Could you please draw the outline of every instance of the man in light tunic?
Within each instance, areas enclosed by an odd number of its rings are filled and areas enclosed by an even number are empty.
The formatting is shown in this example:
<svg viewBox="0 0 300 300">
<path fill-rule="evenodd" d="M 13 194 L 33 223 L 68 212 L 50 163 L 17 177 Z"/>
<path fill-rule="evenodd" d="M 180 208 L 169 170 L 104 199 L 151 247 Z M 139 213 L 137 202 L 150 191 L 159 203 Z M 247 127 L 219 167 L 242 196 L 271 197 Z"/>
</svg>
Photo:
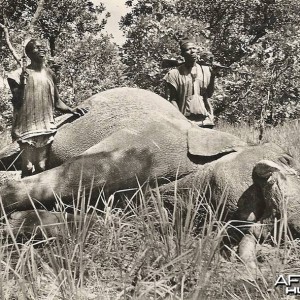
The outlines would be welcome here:
<svg viewBox="0 0 300 300">
<path fill-rule="evenodd" d="M 27 176 L 44 171 L 47 166 L 47 160 L 50 147 L 57 129 L 54 122 L 54 108 L 66 113 L 72 113 L 77 116 L 83 116 L 87 111 L 82 109 L 72 109 L 61 101 L 59 98 L 55 75 L 53 71 L 45 66 L 45 55 L 46 53 L 44 45 L 39 41 L 35 39 L 31 39 L 25 46 L 25 52 L 31 62 L 26 68 L 20 68 L 8 75 L 8 82 L 12 93 L 13 113 L 13 117 L 12 138 L 18 142 L 21 150 L 22 166 L 22 177 Z"/>
<path fill-rule="evenodd" d="M 166 85 L 166 98 L 186 116 L 191 121 L 202 127 L 207 127 L 212 128 L 214 125 L 214 119 L 212 106 L 209 100 L 214 91 L 214 82 L 215 76 L 212 72 L 209 66 L 200 65 L 197 63 L 198 55 L 198 48 L 192 39 L 185 38 L 180 41 L 181 56 L 182 55 L 185 61 L 176 68 L 169 71 L 164 78 Z"/>
</svg>

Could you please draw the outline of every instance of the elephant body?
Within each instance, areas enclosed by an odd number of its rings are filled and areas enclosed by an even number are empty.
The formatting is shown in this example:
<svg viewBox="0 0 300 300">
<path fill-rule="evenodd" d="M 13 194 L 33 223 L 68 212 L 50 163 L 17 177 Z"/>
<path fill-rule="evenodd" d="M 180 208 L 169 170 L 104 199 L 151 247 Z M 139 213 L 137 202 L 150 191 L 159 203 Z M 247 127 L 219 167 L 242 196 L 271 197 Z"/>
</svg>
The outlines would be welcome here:
<svg viewBox="0 0 300 300">
<path fill-rule="evenodd" d="M 183 161 L 187 164 L 186 151 L 186 138 L 185 134 L 190 125 L 186 121 L 185 117 L 166 101 L 159 96 L 149 91 L 137 89 L 119 88 L 100 93 L 90 98 L 80 105 L 83 107 L 90 107 L 89 113 L 85 116 L 61 127 L 58 131 L 52 146 L 50 158 L 50 166 L 53 167 L 60 165 L 69 159 L 79 155 L 85 151 L 124 129 L 130 131 L 138 137 L 141 142 L 152 143 L 151 139 L 161 147 L 175 147 L 170 149 L 174 153 L 176 161 Z M 177 136 L 178 141 L 174 144 L 175 136 Z M 174 122 L 173 119 L 178 119 L 178 122 Z M 166 134 L 157 134 L 160 131 Z M 145 136 L 145 134 L 153 134 L 150 136 Z"/>
<path fill-rule="evenodd" d="M 251 146 L 232 135 L 214 130 L 199 128 L 187 120 L 179 111 L 163 98 L 149 91 L 130 88 L 118 88 L 100 93 L 85 101 L 81 106 L 90 108 L 89 112 L 82 117 L 60 127 L 53 142 L 50 155 L 50 169 L 44 172 L 18 181 L 12 180 L 2 186 L 0 193 L 4 209 L 8 212 L 30 210 L 33 204 L 52 205 L 57 194 L 65 201 L 70 201 L 79 193 L 91 193 L 96 199 L 101 189 L 108 195 L 120 190 L 136 189 L 147 180 L 153 186 L 158 184 L 162 194 L 172 197 L 175 188 L 182 193 L 188 189 L 206 190 L 207 197 L 216 208 L 224 200 L 224 209 L 227 219 L 245 220 L 257 223 L 273 220 L 283 215 L 283 207 L 286 209 L 290 226 L 296 233 L 300 231 L 299 201 L 300 183 L 298 176 L 299 164 L 278 146 L 271 144 Z M 0 153 L 3 163 L 16 147 L 12 145 Z"/>
<path fill-rule="evenodd" d="M 201 160 L 203 164 L 220 155 L 224 155 L 245 144 L 237 138 L 227 134 L 194 126 L 174 107 L 164 99 L 154 93 L 139 89 L 119 88 L 97 94 L 83 103 L 83 107 L 90 107 L 89 113 L 78 119 L 64 125 L 58 130 L 51 148 L 49 163 L 51 169 L 40 174 L 25 178 L 18 182 L 14 181 L 8 184 L 10 188 L 3 187 L 1 193 L 3 200 L 11 210 L 22 210 L 32 205 L 27 201 L 28 190 L 31 196 L 45 204 L 54 200 L 54 192 L 66 199 L 70 198 L 80 183 L 87 187 L 92 185 L 97 192 L 102 186 L 108 195 L 120 189 L 134 188 L 146 180 L 163 183 L 182 178 L 196 171 L 199 166 L 199 162 L 193 161 L 193 156 Z M 22 184 L 26 186 L 26 190 L 21 188 Z M 6 149 L 5 153 L 12 153 Z M 207 139 L 208 135 L 214 138 Z M 188 139 L 192 141 L 189 145 Z"/>
</svg>

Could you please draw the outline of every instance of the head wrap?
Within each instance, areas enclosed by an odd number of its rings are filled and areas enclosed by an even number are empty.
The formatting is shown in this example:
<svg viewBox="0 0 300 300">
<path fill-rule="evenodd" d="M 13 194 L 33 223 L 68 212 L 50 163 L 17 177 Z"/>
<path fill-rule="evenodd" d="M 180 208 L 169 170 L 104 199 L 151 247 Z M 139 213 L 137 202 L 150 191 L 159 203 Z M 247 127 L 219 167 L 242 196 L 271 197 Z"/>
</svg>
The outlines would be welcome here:
<svg viewBox="0 0 300 300">
<path fill-rule="evenodd" d="M 179 42 L 179 44 L 181 49 L 183 48 L 185 44 L 190 43 L 195 43 L 195 42 L 192 38 L 186 37 L 182 38 Z"/>
</svg>

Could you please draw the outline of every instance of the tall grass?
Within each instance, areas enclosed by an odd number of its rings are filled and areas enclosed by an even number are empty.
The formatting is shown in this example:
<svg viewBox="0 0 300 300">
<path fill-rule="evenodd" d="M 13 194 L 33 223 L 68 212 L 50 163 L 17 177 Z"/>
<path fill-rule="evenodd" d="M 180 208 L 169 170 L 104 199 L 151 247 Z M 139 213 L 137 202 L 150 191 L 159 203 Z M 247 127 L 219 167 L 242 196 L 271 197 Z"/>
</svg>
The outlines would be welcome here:
<svg viewBox="0 0 300 300">
<path fill-rule="evenodd" d="M 260 142 L 259 137 L 260 133 L 258 128 L 245 124 L 231 125 L 227 123 L 222 122 L 218 124 L 217 129 L 220 130 L 231 133 L 250 143 L 251 144 L 255 144 L 268 142 L 272 142 L 282 147 L 286 151 L 294 157 L 298 159 L 300 158 L 300 137 L 299 132 L 300 128 L 300 124 L 298 120 L 292 120 L 294 121 L 287 122 L 282 125 L 279 125 L 275 127 L 270 126 L 266 126 L 266 127 L 263 133 L 262 139 Z"/>
<path fill-rule="evenodd" d="M 61 212 L 60 230 L 58 236 L 50 236 L 46 230 L 42 236 L 32 235 L 25 239 L 21 233 L 11 228 L 7 219 L 2 219 L 3 226 L 0 251 L 0 299 L 118 299 L 264 299 L 285 299 L 284 292 L 273 287 L 278 274 L 300 273 L 299 241 L 293 241 L 285 238 L 284 246 L 277 240 L 273 239 L 273 245 L 264 243 L 258 247 L 259 275 L 254 278 L 237 256 L 236 248 L 230 249 L 231 255 L 227 260 L 220 255 L 221 244 L 226 232 L 227 225 L 221 218 L 224 203 L 226 203 L 226 194 L 220 201 L 220 207 L 213 208 L 202 192 L 197 190 L 189 191 L 186 196 L 180 196 L 174 193 L 172 206 L 167 204 L 158 189 L 146 191 L 140 187 L 132 197 L 121 196 L 124 207 L 120 208 L 115 205 L 119 200 L 120 194 L 114 194 L 107 199 L 101 192 L 98 201 L 104 203 L 101 210 L 90 204 L 88 199 L 78 195 L 73 207 L 77 221 L 70 226 L 69 219 L 65 217 L 66 208 L 57 196 L 57 207 Z M 299 130 L 297 123 L 290 126 L 270 129 L 265 134 L 264 139 L 278 143 L 295 155 L 298 151 L 296 134 Z M 256 142 L 256 131 L 246 127 L 222 129 L 236 134 L 249 141 Z M 284 235 L 286 218 L 279 223 L 279 235 Z M 87 218 L 87 212 L 94 216 Z M 203 218 L 199 224 L 199 214 Z"/>
<path fill-rule="evenodd" d="M 79 221 L 70 226 L 68 219 L 64 219 L 65 209 L 58 200 L 63 217 L 59 237 L 48 236 L 46 231 L 40 240 L 34 235 L 22 240 L 22 235 L 10 230 L 8 234 L 3 236 L 0 251 L 0 299 L 186 299 L 245 299 L 243 295 L 248 294 L 248 299 L 281 299 L 275 292 L 268 292 L 279 271 L 289 270 L 292 261 L 295 270 L 294 261 L 299 259 L 297 252 L 298 246 L 289 242 L 287 249 L 290 253 L 284 262 L 282 248 L 267 248 L 267 245 L 261 246 L 260 261 L 266 270 L 260 279 L 251 277 L 251 273 L 247 273 L 246 267 L 237 259 L 236 248 L 232 250 L 231 260 L 225 260 L 219 253 L 221 241 L 226 234 L 226 225 L 217 213 L 222 211 L 226 198 L 217 209 L 213 209 L 203 195 L 196 190 L 190 192 L 186 199 L 176 196 L 173 211 L 167 207 L 158 191 L 147 194 L 139 189 L 133 198 L 122 197 L 126 207 L 121 209 L 114 206 L 116 194 L 107 199 L 101 198 L 105 203 L 104 208 L 101 212 L 94 207 L 74 207 Z M 86 217 L 87 210 L 94 215 L 92 228 L 90 218 Z M 197 217 L 200 209 L 203 219 L 200 226 Z M 278 259 L 273 261 L 275 254 Z"/>
</svg>

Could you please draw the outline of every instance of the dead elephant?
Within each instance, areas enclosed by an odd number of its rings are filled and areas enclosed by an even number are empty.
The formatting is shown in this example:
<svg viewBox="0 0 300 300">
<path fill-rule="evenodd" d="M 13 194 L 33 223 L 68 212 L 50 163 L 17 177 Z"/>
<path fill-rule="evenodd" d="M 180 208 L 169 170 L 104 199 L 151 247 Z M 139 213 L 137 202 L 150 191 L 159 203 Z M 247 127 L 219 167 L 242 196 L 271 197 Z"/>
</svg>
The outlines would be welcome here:
<svg viewBox="0 0 300 300">
<path fill-rule="evenodd" d="M 50 170 L 18 181 L 9 181 L 3 185 L 0 191 L 3 207 L 7 213 L 11 213 L 11 219 L 21 219 L 35 206 L 53 204 L 57 194 L 66 202 L 71 200 L 73 195 L 85 191 L 97 197 L 101 188 L 108 195 L 119 190 L 138 187 L 138 182 L 158 183 L 162 193 L 172 195 L 175 185 L 179 192 L 191 188 L 200 189 L 208 184 L 211 188 L 209 198 L 213 206 L 218 206 L 225 192 L 227 198 L 224 206 L 226 218 L 252 222 L 251 231 L 256 237 L 263 232 L 259 224 L 273 224 L 274 219 L 280 219 L 283 215 L 287 215 L 287 223 L 295 236 L 300 233 L 299 203 L 300 181 L 298 177 L 299 164 L 279 147 L 273 144 L 251 146 L 232 135 L 213 130 L 199 128 L 189 122 L 180 112 L 164 99 L 149 91 L 130 88 L 118 88 L 99 93 L 82 103 L 83 107 L 90 107 L 89 112 L 81 118 L 62 126 L 57 133 L 50 154 Z M 17 151 L 13 144 L 8 146 L 0 152 L 2 163 L 7 169 Z M 253 239 L 246 235 L 241 244 L 241 255 L 246 261 L 253 252 L 248 250 L 248 246 L 253 246 Z M 52 219 L 52 213 L 44 211 L 39 220 L 48 224 Z M 29 217 L 25 222 L 31 222 Z"/>
</svg>

